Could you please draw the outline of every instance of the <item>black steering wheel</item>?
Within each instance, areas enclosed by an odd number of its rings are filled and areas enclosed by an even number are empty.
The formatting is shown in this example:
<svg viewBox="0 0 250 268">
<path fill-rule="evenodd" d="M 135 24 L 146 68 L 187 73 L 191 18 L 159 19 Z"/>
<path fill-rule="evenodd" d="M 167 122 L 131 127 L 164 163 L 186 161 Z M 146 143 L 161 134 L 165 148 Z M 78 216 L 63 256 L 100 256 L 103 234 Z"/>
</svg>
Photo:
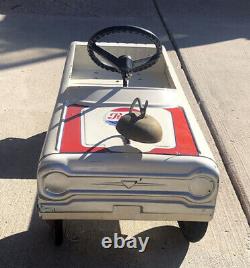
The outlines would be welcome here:
<svg viewBox="0 0 250 268">
<path fill-rule="evenodd" d="M 118 72 L 122 74 L 123 80 L 126 87 L 128 84 L 128 80 L 131 76 L 133 72 L 136 72 L 144 70 L 150 67 L 155 64 L 158 60 L 162 52 L 162 46 L 160 41 L 158 37 L 154 34 L 146 29 L 134 26 L 113 26 L 101 30 L 96 33 L 92 36 L 88 42 L 87 50 L 90 57 L 97 65 L 107 70 L 114 72 Z M 142 35 L 152 42 L 156 46 L 156 51 L 153 55 L 140 59 L 133 60 L 130 55 L 124 55 L 117 57 L 102 48 L 95 43 L 105 36 L 110 35 L 116 33 L 120 33 L 122 32 L 129 33 L 133 33 Z M 95 53 L 102 57 L 107 62 L 112 65 L 108 65 L 102 62 L 95 54 Z"/>
</svg>

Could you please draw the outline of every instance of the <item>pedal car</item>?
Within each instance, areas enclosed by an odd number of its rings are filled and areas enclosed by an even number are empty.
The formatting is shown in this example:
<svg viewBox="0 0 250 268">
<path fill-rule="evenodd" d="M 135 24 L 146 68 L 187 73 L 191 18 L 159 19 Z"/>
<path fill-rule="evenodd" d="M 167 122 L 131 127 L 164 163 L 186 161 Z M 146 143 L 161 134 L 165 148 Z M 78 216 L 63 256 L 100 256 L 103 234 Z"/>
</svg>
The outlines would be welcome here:
<svg viewBox="0 0 250 268">
<path fill-rule="evenodd" d="M 196 242 L 202 238 L 214 213 L 218 189 L 219 173 L 210 150 L 193 114 L 175 73 L 165 49 L 158 38 L 150 31 L 134 26 L 115 26 L 101 30 L 90 38 L 89 42 L 73 42 L 68 53 L 60 89 L 39 162 L 37 177 L 38 185 L 38 206 L 39 214 L 42 219 L 53 223 L 55 244 L 60 245 L 63 240 L 63 220 L 82 219 L 111 220 L 166 220 L 177 221 L 187 241 Z M 138 34 L 149 40 L 150 44 L 99 42 L 106 36 L 115 33 Z"/>
</svg>

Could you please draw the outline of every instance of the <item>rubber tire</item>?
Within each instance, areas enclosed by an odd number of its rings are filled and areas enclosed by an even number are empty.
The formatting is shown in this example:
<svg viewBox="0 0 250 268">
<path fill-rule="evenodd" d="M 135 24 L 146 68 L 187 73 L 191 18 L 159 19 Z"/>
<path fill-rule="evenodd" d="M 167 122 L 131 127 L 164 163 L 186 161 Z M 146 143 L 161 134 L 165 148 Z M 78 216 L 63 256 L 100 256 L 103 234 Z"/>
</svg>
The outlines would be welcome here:
<svg viewBox="0 0 250 268">
<path fill-rule="evenodd" d="M 200 222 L 182 221 L 178 221 L 178 224 L 180 228 L 183 235 L 187 241 L 192 242 L 197 242 L 201 240 L 204 236 L 207 230 L 208 226 L 208 222 Z"/>
<path fill-rule="evenodd" d="M 62 245 L 63 241 L 63 220 L 54 220 L 53 223 L 52 231 L 53 231 L 54 244 L 57 246 L 58 246 Z"/>
</svg>

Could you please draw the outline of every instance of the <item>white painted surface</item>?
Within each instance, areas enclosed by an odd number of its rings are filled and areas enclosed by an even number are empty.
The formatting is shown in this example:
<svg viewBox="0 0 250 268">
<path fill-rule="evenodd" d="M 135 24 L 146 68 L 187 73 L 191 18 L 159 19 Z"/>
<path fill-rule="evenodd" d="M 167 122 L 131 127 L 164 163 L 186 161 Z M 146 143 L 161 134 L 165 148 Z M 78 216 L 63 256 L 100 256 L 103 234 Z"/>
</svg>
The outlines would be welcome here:
<svg viewBox="0 0 250 268">
<path fill-rule="evenodd" d="M 110 113 L 114 109 L 120 107 L 100 107 L 88 112 L 88 109 L 83 109 L 87 112 L 81 118 L 81 134 L 82 145 L 87 146 L 92 146 L 97 144 L 106 148 L 113 146 L 120 146 L 124 145 L 124 141 L 119 137 L 114 137 L 110 139 L 110 137 L 119 135 L 114 125 L 111 125 L 106 122 L 106 115 Z M 148 144 L 131 141 L 131 146 L 138 149 L 143 152 L 147 152 L 155 148 L 173 148 L 176 146 L 174 130 L 172 117 L 170 112 L 164 109 L 160 108 L 147 108 L 147 114 L 155 118 L 159 123 L 163 131 L 162 141 L 152 144 Z M 100 143 L 103 139 L 105 142 Z M 127 111 L 122 114 L 128 113 Z"/>
<path fill-rule="evenodd" d="M 65 229 L 65 243 L 62 248 L 55 250 L 51 240 L 48 226 L 38 219 L 35 203 L 36 193 L 35 167 L 32 152 L 40 150 L 41 145 L 33 136 L 47 130 L 48 125 L 58 89 L 65 58 L 65 50 L 72 39 L 82 38 L 87 40 L 88 34 L 102 27 L 106 24 L 121 24 L 128 21 L 127 14 L 130 6 L 133 16 L 136 11 L 133 0 L 133 10 L 126 0 L 123 9 L 122 2 L 115 1 L 115 7 L 119 6 L 119 15 L 123 17 L 118 20 L 114 18 L 88 18 L 84 19 L 41 16 L 9 16 L 5 22 L 0 24 L 1 34 L 1 44 L 6 50 L 1 56 L 1 72 L 0 81 L 2 105 L 0 111 L 1 118 L 8 118 L 1 122 L 0 137 L 1 158 L 0 201 L 1 212 L 0 217 L 0 267 L 7 267 L 109 267 L 189 267 L 249 267 L 249 228 L 239 203 L 212 139 L 202 116 L 188 86 L 174 52 L 171 53 L 171 59 L 186 94 L 199 123 L 219 164 L 221 172 L 221 185 L 218 197 L 216 212 L 213 220 L 204 239 L 196 244 L 188 244 L 183 238 L 175 222 L 133 221 L 86 221 L 66 222 Z M 121 250 L 104 250 L 100 247 L 101 239 L 105 236 L 111 236 L 115 231 L 126 236 L 150 236 L 150 241 L 146 253 L 138 255 L 135 251 Z M 166 36 L 157 17 L 157 22 L 153 19 L 157 16 L 149 2 L 145 0 L 145 10 L 150 16 L 143 20 L 141 9 L 141 1 L 139 1 L 139 8 L 140 19 L 133 17 L 128 23 L 137 23 L 151 29 L 159 34 L 162 38 Z M 49 56 L 52 58 L 39 62 L 35 61 L 40 57 L 39 50 L 44 52 L 43 57 Z M 111 12 L 110 8 L 102 9 L 98 7 L 96 11 Z M 89 9 L 85 8 L 85 17 L 92 15 Z M 37 47 L 35 51 L 31 46 L 31 39 Z M 26 63 L 32 53 L 33 62 Z M 29 9 L 37 6 L 38 0 L 35 5 L 28 5 Z M 5 1 L 1 2 L 10 5 L 13 1 Z M 10 165 L 8 159 L 16 160 Z M 9 141 L 10 137 L 18 138 Z M 44 140 L 38 136 L 39 142 Z M 45 45 L 42 40 L 48 40 Z M 6 153 L 5 148 L 11 149 Z M 3 158 L 8 162 L 2 163 Z M 15 51 L 6 51 L 11 48 Z M 57 58 L 52 57 L 59 54 Z"/>
</svg>

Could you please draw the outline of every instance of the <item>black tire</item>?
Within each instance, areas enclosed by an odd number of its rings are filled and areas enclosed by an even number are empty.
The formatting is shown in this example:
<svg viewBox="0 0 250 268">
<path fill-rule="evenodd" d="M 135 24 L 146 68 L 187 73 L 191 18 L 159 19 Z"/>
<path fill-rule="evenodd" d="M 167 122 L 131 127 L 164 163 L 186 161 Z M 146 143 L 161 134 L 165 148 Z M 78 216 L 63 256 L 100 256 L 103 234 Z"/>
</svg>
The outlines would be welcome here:
<svg viewBox="0 0 250 268">
<path fill-rule="evenodd" d="M 182 221 L 178 221 L 178 224 L 181 230 L 183 235 L 186 239 L 187 241 L 192 242 L 197 242 L 201 240 L 204 236 L 207 230 L 208 224 L 208 222 L 196 222 Z"/>
<path fill-rule="evenodd" d="M 57 246 L 58 246 L 62 245 L 63 241 L 63 221 L 61 220 L 54 220 L 53 223 L 52 231 L 53 231 L 54 244 Z"/>
</svg>

